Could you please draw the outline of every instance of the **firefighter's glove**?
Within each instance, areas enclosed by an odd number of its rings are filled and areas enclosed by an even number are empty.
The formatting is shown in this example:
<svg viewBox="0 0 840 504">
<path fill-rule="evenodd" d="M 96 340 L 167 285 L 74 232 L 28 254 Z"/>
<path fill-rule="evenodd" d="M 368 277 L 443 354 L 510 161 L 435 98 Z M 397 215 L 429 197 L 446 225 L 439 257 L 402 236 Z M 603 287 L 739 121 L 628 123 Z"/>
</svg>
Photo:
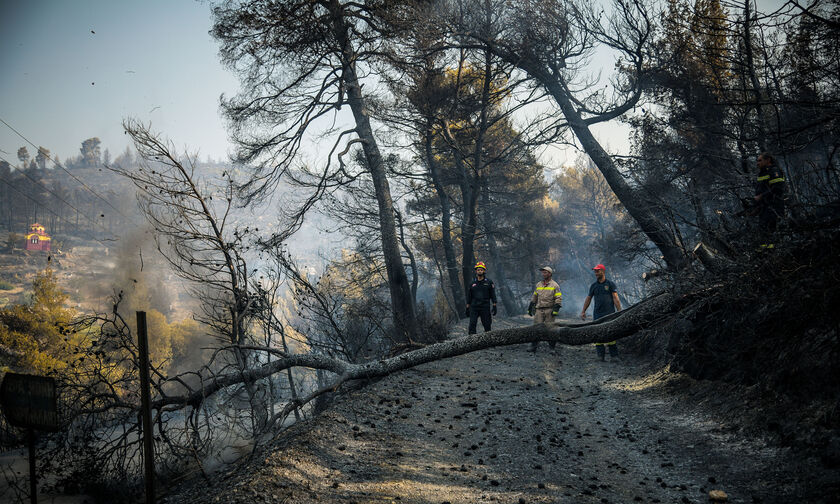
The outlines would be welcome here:
<svg viewBox="0 0 840 504">
<path fill-rule="evenodd" d="M 497 315 L 497 306 L 494 304 L 491 311 L 492 315 L 495 316 Z"/>
<path fill-rule="evenodd" d="M 470 316 L 470 309 L 468 306 L 465 310 L 465 316 L 468 317 Z"/>
<path fill-rule="evenodd" d="M 553 308 L 552 315 L 553 316 L 557 316 L 561 308 L 561 305 L 559 304 L 555 304 Z"/>
<path fill-rule="evenodd" d="M 528 311 L 528 315 L 530 316 L 534 316 L 535 312 L 535 304 L 536 303 L 532 302 L 529 304 Z"/>
</svg>

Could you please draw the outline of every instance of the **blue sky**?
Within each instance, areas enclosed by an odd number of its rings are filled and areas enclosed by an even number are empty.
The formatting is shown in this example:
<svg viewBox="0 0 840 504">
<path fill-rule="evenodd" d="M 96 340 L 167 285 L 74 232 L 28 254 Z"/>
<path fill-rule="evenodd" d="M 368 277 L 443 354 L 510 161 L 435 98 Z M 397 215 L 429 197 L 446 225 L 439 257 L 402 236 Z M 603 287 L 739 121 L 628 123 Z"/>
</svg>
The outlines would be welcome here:
<svg viewBox="0 0 840 504">
<path fill-rule="evenodd" d="M 37 145 L 43 145 L 63 159 L 78 154 L 82 140 L 97 135 L 114 156 L 124 150 L 129 141 L 120 128 L 123 118 L 135 117 L 152 124 L 154 129 L 164 133 L 179 146 L 199 151 L 202 157 L 224 158 L 230 148 L 218 105 L 220 93 L 234 94 L 238 87 L 236 78 L 221 65 L 217 56 L 218 46 L 208 33 L 211 26 L 211 13 L 207 3 L 185 0 L 131 2 L 123 0 L 37 1 L 1 0 L 0 8 L 0 117 Z M 0 156 L 17 165 L 17 149 L 26 144 L 31 155 L 35 150 L 0 122 Z"/>
</svg>

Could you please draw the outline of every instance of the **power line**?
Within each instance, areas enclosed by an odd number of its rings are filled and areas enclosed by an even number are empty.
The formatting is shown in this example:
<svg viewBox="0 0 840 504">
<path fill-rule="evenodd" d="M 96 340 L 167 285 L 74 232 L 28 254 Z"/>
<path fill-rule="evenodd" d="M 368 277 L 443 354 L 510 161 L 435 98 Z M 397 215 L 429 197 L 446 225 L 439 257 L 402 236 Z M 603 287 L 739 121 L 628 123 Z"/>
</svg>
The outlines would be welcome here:
<svg viewBox="0 0 840 504">
<path fill-rule="evenodd" d="M 64 221 L 66 225 L 71 225 L 72 223 L 48 206 L 38 201 L 16 187 L 4 178 L 0 176 L 0 181 L 2 181 L 12 189 L 39 206 L 44 208 L 54 215 L 60 220 Z M 89 231 L 88 232 L 89 238 L 100 243 L 104 246 L 108 247 L 109 245 L 98 239 Z M 118 239 L 114 238 L 108 241 L 115 241 Z M 103 226 L 103 231 L 106 231 Z"/>
<path fill-rule="evenodd" d="M 47 206 L 42 204 L 7 181 L 4 177 L 0 177 L 0 181 L 1 181 L 7 185 L 12 189 L 31 201 L 36 204 L 43 207 L 52 213 L 58 218 L 67 222 L 67 220 Z M 106 247 L 111 247 L 91 234 L 90 239 L 98 242 Z"/>
<path fill-rule="evenodd" d="M 61 201 L 74 210 L 79 214 L 83 216 L 91 223 L 95 225 L 99 225 L 103 231 L 107 231 L 101 222 L 97 222 L 92 219 L 86 214 L 67 201 L 56 193 L 51 190 L 46 186 L 39 181 L 31 177 L 27 174 L 25 170 L 17 170 L 28 179 L 34 183 L 38 185 Z M 0 160 L 2 160 L 10 164 L 4 157 L 0 156 Z"/>
<path fill-rule="evenodd" d="M 136 225 L 140 225 L 129 217 L 124 214 L 118 209 L 112 205 L 109 201 L 97 193 L 81 180 L 65 168 L 48 154 L 43 155 L 70 176 L 94 195 L 103 201 L 124 218 Z M 0 121 L 21 138 L 32 146 L 32 147 L 40 152 L 40 147 L 35 144 L 18 131 L 4 120 L 0 117 Z"/>
</svg>

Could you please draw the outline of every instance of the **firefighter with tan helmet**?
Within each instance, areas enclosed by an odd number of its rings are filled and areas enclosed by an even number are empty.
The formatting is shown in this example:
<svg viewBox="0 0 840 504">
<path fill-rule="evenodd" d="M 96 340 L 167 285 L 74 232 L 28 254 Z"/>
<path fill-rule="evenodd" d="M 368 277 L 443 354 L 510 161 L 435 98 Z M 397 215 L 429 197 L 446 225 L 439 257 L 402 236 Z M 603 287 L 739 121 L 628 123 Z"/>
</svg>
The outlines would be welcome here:
<svg viewBox="0 0 840 504">
<path fill-rule="evenodd" d="M 562 306 L 562 295 L 558 284 L 552 278 L 553 270 L 550 266 L 545 266 L 540 269 L 543 279 L 537 284 L 528 309 L 528 314 L 534 317 L 534 324 L 552 324 Z M 535 353 L 538 346 L 538 342 L 533 342 L 529 350 Z M 552 350 L 556 347 L 556 342 L 550 341 L 549 346 Z"/>
<path fill-rule="evenodd" d="M 491 331 L 492 316 L 495 316 L 497 312 L 497 300 L 493 281 L 485 277 L 486 267 L 485 263 L 478 261 L 474 267 L 475 277 L 467 290 L 466 297 L 466 314 L 470 319 L 469 323 L 468 334 L 476 334 L 478 318 L 480 318 L 485 332 Z"/>
</svg>

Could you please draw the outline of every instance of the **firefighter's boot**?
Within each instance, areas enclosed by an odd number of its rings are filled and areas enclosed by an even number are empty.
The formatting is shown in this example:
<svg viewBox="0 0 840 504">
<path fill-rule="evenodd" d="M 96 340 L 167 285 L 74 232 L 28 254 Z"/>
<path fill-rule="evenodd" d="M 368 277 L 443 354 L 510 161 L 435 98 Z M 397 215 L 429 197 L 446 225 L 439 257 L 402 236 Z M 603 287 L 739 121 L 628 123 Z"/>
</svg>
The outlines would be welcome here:
<svg viewBox="0 0 840 504">
<path fill-rule="evenodd" d="M 620 359 L 616 344 L 610 344 L 612 345 L 608 345 L 610 357 L 611 362 L 620 362 L 621 359 Z"/>
</svg>

